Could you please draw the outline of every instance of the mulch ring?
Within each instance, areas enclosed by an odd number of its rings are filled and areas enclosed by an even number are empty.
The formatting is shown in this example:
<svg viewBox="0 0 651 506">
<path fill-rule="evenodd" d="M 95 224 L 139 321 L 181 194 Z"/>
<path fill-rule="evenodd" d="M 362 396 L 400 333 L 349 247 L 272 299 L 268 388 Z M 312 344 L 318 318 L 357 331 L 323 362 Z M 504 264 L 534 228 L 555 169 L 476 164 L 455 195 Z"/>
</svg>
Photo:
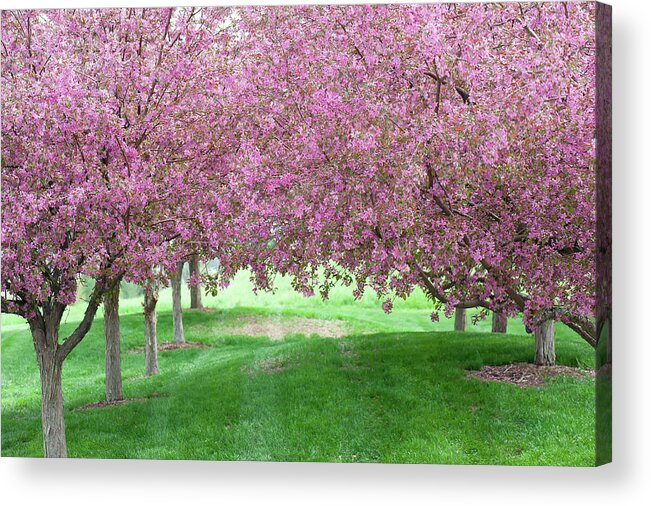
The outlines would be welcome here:
<svg viewBox="0 0 651 506">
<path fill-rule="evenodd" d="M 168 351 L 182 349 L 189 349 L 193 348 L 204 349 L 210 348 L 208 346 L 202 343 L 196 342 L 185 342 L 183 343 L 169 342 L 158 343 L 158 351 Z M 129 353 L 137 354 L 140 353 L 144 353 L 144 347 L 137 347 L 129 350 Z"/>
<path fill-rule="evenodd" d="M 129 403 L 133 402 L 137 402 L 146 401 L 155 398 L 159 397 L 162 395 L 154 393 L 147 397 L 137 397 L 124 399 L 116 401 L 108 401 L 104 400 L 86 404 L 73 409 L 75 411 L 95 409 L 111 407 Z"/>
<path fill-rule="evenodd" d="M 496 366 L 483 366 L 478 370 L 474 370 L 466 371 L 467 376 L 474 377 L 486 381 L 495 381 L 512 383 L 520 387 L 530 386 L 535 387 L 542 386 L 547 378 L 561 376 L 580 378 L 595 378 L 595 371 L 591 369 L 581 369 L 562 365 L 546 366 L 539 366 L 529 363 L 515 363 Z"/>
</svg>

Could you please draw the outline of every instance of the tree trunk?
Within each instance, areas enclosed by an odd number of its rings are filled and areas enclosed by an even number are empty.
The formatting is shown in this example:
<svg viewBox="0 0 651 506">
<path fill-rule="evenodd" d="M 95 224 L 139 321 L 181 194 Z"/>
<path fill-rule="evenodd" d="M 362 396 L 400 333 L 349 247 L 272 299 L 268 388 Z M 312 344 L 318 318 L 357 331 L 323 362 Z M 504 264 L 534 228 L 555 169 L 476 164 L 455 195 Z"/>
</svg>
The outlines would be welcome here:
<svg viewBox="0 0 651 506">
<path fill-rule="evenodd" d="M 185 343 L 185 340 L 183 324 L 181 292 L 181 279 L 184 263 L 182 262 L 178 262 L 176 271 L 171 279 L 173 310 L 174 342 L 179 343 Z"/>
<path fill-rule="evenodd" d="M 58 330 L 63 310 L 63 305 L 60 312 L 56 309 L 44 317 L 45 329 L 36 322 L 30 320 L 30 326 L 32 333 L 33 341 L 39 367 L 41 387 L 41 401 L 42 429 L 44 448 L 44 457 L 49 458 L 65 458 L 67 454 L 64 417 L 64 407 L 62 389 L 62 359 L 57 355 L 58 345 Z"/>
<path fill-rule="evenodd" d="M 535 359 L 535 365 L 555 365 L 555 322 L 553 319 L 549 319 L 542 322 L 539 327 L 535 329 L 535 342 L 536 346 Z"/>
<path fill-rule="evenodd" d="M 144 325 L 145 347 L 145 376 L 151 376 L 159 373 L 158 366 L 157 343 L 157 319 L 156 306 L 158 299 L 158 287 L 154 286 L 146 286 L 144 298 Z"/>
<path fill-rule="evenodd" d="M 105 345 L 105 376 L 106 400 L 110 402 L 122 400 L 123 395 L 121 371 L 120 338 L 119 301 L 120 287 L 118 282 L 113 289 L 105 294 L 104 299 L 104 323 Z"/>
<path fill-rule="evenodd" d="M 45 458 L 67 458 L 67 450 L 64 417 L 64 407 L 62 389 L 61 364 L 49 352 L 39 357 L 39 368 L 40 372 L 42 397 L 41 402 L 44 454 Z"/>
<path fill-rule="evenodd" d="M 191 302 L 190 307 L 194 309 L 199 309 L 203 308 L 202 302 L 201 289 L 201 284 L 191 285 L 190 290 Z M 189 273 L 191 277 L 199 277 L 199 260 L 197 255 L 192 255 L 189 262 Z"/>
<path fill-rule="evenodd" d="M 466 330 L 466 309 L 457 307 L 455 310 L 455 315 L 454 330 L 462 332 Z"/>
<path fill-rule="evenodd" d="M 507 318 L 503 313 L 499 312 L 493 312 L 492 317 L 492 333 L 507 333 L 507 322 L 508 322 Z"/>
<path fill-rule="evenodd" d="M 97 280 L 81 321 L 72 333 L 59 345 L 58 337 L 61 320 L 66 306 L 54 300 L 48 301 L 36 309 L 37 313 L 26 318 L 29 324 L 39 368 L 41 387 L 41 401 L 42 429 L 45 458 L 62 458 L 67 456 L 67 452 L 64 417 L 64 406 L 62 390 L 62 365 L 65 359 L 87 334 L 90 329 L 104 291 L 111 286 Z"/>
</svg>

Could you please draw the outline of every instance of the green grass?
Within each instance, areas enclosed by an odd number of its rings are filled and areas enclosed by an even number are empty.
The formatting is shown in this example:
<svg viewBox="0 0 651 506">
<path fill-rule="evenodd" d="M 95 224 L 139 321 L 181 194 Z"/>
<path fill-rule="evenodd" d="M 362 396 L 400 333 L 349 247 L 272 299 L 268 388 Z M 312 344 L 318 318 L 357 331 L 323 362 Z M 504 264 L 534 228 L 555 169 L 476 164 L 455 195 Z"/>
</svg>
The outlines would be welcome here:
<svg viewBox="0 0 651 506">
<path fill-rule="evenodd" d="M 533 359 L 533 340 L 516 320 L 509 321 L 509 335 L 491 335 L 489 321 L 480 322 L 463 333 L 452 332 L 452 321 L 431 322 L 429 304 L 421 292 L 396 303 L 394 313 L 385 316 L 371 293 L 356 303 L 346 289 L 337 289 L 326 302 L 292 293 L 286 280 L 279 279 L 277 294 L 253 295 L 244 274 L 216 298 L 203 299 L 213 312 L 185 312 L 186 339 L 207 344 L 209 348 L 168 351 L 159 353 L 161 375 L 143 379 L 144 356 L 129 351 L 142 346 L 143 334 L 140 299 L 121 300 L 122 356 L 125 396 L 144 399 L 109 408 L 78 410 L 81 405 L 103 399 L 103 331 L 100 313 L 91 331 L 65 362 L 63 374 L 68 452 L 71 457 L 116 458 L 304 461 L 593 466 L 595 462 L 594 381 L 586 379 L 555 378 L 539 388 L 520 388 L 510 384 L 483 382 L 465 377 L 464 369 Z M 42 456 L 38 372 L 28 330 L 19 319 L 3 315 L 2 342 L 2 456 Z M 235 322 L 242 315 L 298 316 L 345 320 L 351 335 L 338 339 L 294 335 L 281 341 L 238 335 Z M 594 350 L 562 326 L 557 331 L 558 363 L 594 367 Z M 162 292 L 159 307 L 159 341 L 172 339 L 169 291 Z M 71 332 L 83 308 L 72 307 L 62 333 Z"/>
</svg>

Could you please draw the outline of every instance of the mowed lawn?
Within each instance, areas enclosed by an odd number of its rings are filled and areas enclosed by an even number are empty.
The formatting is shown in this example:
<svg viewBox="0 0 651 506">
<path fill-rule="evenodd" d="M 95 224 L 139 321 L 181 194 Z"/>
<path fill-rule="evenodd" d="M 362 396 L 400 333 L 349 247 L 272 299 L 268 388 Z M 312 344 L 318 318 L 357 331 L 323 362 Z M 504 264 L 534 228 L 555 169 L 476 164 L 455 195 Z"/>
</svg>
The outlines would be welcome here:
<svg viewBox="0 0 651 506">
<path fill-rule="evenodd" d="M 304 297 L 291 291 L 288 280 L 279 279 L 276 293 L 254 295 L 244 272 L 216 298 L 204 297 L 208 312 L 185 311 L 184 320 L 187 339 L 207 347 L 159 352 L 160 375 L 144 379 L 143 325 L 139 298 L 121 300 L 122 359 L 125 396 L 134 401 L 105 408 L 78 409 L 87 404 L 104 399 L 104 349 L 101 311 L 90 332 L 65 363 L 63 373 L 67 441 L 69 457 L 112 458 L 301 461 L 593 466 L 595 458 L 594 380 L 558 377 L 537 388 L 467 378 L 464 370 L 493 365 L 534 360 L 533 336 L 525 334 L 521 322 L 511 320 L 508 335 L 490 334 L 490 321 L 469 322 L 467 333 L 453 333 L 451 320 L 431 323 L 430 304 L 420 292 L 396 304 L 393 314 L 385 315 L 372 293 L 355 302 L 345 287 L 334 290 L 329 301 Z M 29 332 L 19 318 L 3 315 L 2 340 L 2 456 L 42 456 L 40 390 L 37 366 Z M 594 351 L 568 329 L 557 326 L 557 359 L 562 365 L 594 367 Z M 246 329 L 263 327 L 294 331 L 308 318 L 320 320 L 315 326 L 344 328 L 344 336 L 336 338 L 292 333 L 281 339 L 246 335 Z M 164 289 L 159 306 L 159 342 L 172 341 L 171 295 Z M 67 315 L 62 335 L 70 333 L 84 308 L 74 306 Z"/>
</svg>

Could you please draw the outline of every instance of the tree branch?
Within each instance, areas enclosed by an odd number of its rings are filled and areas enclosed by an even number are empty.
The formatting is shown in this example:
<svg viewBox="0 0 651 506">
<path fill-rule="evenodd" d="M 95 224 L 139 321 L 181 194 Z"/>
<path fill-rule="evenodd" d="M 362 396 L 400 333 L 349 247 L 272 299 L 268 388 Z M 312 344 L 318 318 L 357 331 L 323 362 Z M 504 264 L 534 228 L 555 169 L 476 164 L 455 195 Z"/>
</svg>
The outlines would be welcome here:
<svg viewBox="0 0 651 506">
<path fill-rule="evenodd" d="M 0 312 L 7 314 L 14 314 L 20 316 L 25 317 L 24 312 L 20 307 L 25 303 L 20 301 L 11 299 L 7 299 L 2 295 L 0 305 L 1 307 Z M 14 308 L 10 308 L 10 303 L 13 303 L 17 306 Z"/>
<path fill-rule="evenodd" d="M 72 333 L 59 347 L 57 351 L 57 359 L 61 364 L 70 353 L 81 341 L 89 331 L 100 303 L 105 292 L 111 290 L 119 280 L 121 276 L 117 276 L 109 283 L 99 279 L 96 283 L 90 298 L 82 320 L 77 327 Z"/>
</svg>

